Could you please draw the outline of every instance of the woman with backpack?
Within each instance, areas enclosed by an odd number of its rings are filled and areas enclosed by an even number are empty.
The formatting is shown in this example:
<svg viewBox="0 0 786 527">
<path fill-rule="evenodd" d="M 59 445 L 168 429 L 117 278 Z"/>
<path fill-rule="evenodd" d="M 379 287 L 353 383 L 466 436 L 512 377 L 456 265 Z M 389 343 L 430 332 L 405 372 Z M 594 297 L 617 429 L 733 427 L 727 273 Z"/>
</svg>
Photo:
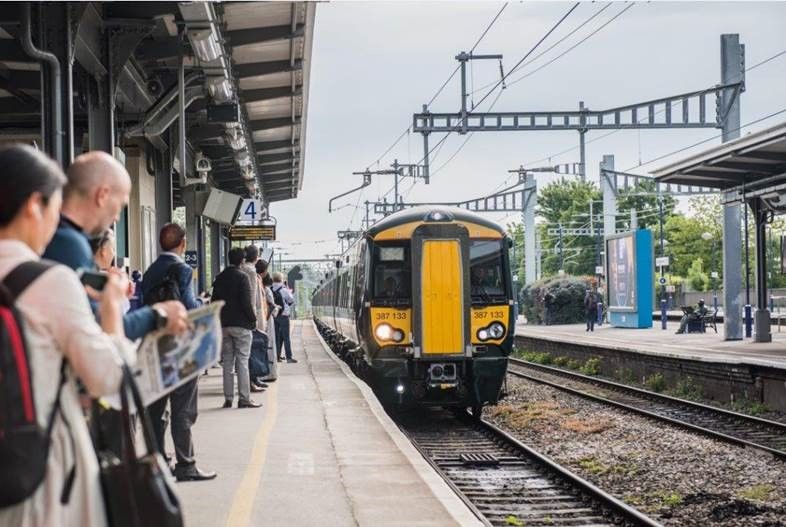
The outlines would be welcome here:
<svg viewBox="0 0 786 527">
<path fill-rule="evenodd" d="M 117 393 L 122 380 L 121 357 L 130 362 L 135 358 L 134 348 L 124 336 L 121 307 L 127 291 L 128 279 L 117 270 L 110 271 L 101 290 L 88 289 L 90 295 L 97 300 L 101 323 L 97 323 L 77 274 L 66 266 L 40 260 L 40 256 L 57 228 L 65 176 L 57 165 L 42 153 L 27 145 L 14 145 L 0 149 L 0 197 L 0 300 L 0 391 L 0 474 L 0 526 L 105 526 L 107 522 L 97 460 L 79 400 L 78 378 L 92 397 Z"/>
</svg>

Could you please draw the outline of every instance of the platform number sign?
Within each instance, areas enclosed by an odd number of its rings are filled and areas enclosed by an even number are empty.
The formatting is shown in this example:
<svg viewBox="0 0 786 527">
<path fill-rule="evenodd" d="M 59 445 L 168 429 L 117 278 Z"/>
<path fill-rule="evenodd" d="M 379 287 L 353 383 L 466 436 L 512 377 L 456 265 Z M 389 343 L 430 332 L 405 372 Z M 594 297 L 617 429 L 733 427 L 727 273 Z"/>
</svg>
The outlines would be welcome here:
<svg viewBox="0 0 786 527">
<path fill-rule="evenodd" d="M 194 269 L 198 268 L 198 252 L 195 250 L 187 250 L 184 255 L 184 260 L 188 265 Z"/>
<path fill-rule="evenodd" d="M 239 211 L 238 222 L 246 224 L 256 224 L 263 219 L 262 201 L 255 199 L 248 198 L 243 200 Z"/>
</svg>

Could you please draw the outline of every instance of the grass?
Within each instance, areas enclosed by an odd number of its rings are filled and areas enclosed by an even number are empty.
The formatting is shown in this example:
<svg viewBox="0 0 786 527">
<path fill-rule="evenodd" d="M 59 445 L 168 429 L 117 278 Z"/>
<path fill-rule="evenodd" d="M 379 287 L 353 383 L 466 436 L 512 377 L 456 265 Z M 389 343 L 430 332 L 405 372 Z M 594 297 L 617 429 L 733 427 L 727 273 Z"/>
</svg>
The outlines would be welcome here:
<svg viewBox="0 0 786 527">
<path fill-rule="evenodd" d="M 591 456 L 580 459 L 577 464 L 583 469 L 588 472 L 592 474 L 601 475 L 610 471 L 610 467 L 599 460 L 592 456 Z"/>
<path fill-rule="evenodd" d="M 671 507 L 677 506 L 683 503 L 683 497 L 681 494 L 671 491 L 657 491 L 652 494 L 653 498 L 655 498 L 662 506 Z"/>
<path fill-rule="evenodd" d="M 589 420 L 591 419 L 566 419 L 561 425 L 562 428 L 582 434 L 594 434 L 602 432 L 611 428 L 615 425 L 610 421 L 605 419 Z"/>
<path fill-rule="evenodd" d="M 515 428 L 523 428 L 528 427 L 538 421 L 553 421 L 565 416 L 574 414 L 575 410 L 567 408 L 562 408 L 557 404 L 553 402 L 535 401 L 516 406 L 510 405 L 497 405 L 491 409 L 491 415 L 505 421 Z"/>
<path fill-rule="evenodd" d="M 600 374 L 601 360 L 599 357 L 594 357 L 587 360 L 584 365 L 579 368 L 582 374 L 593 376 Z"/>
<path fill-rule="evenodd" d="M 505 524 L 510 526 L 517 527 L 521 527 L 525 526 L 525 522 L 518 518 L 517 516 L 513 515 L 508 515 L 505 519 Z"/>
<path fill-rule="evenodd" d="M 559 356 L 554 359 L 554 365 L 560 367 L 566 367 L 568 363 L 571 360 L 567 357 L 563 356 Z"/>
<path fill-rule="evenodd" d="M 522 359 L 527 361 L 539 364 L 547 365 L 552 364 L 553 360 L 551 354 L 544 352 L 543 353 L 528 351 L 524 351 L 519 355 Z"/>
<path fill-rule="evenodd" d="M 754 401 L 746 398 L 738 399 L 732 402 L 731 409 L 737 412 L 743 413 L 755 416 L 764 414 L 772 411 L 767 405 L 758 401 Z"/>
<path fill-rule="evenodd" d="M 615 372 L 615 378 L 620 382 L 624 384 L 635 385 L 639 384 L 639 381 L 636 375 L 632 369 L 625 368 L 621 368 Z"/>
<path fill-rule="evenodd" d="M 691 377 L 687 377 L 678 381 L 675 387 L 671 392 L 674 396 L 690 400 L 699 400 L 702 396 L 702 390 L 700 386 L 696 384 Z"/>
<path fill-rule="evenodd" d="M 666 382 L 665 378 L 662 373 L 655 373 L 646 378 L 644 381 L 645 386 L 650 390 L 659 393 L 665 390 L 666 386 Z"/>
<path fill-rule="evenodd" d="M 770 500 L 772 494 L 775 490 L 775 486 L 768 484 L 759 484 L 746 488 L 739 492 L 739 496 L 745 499 L 752 501 L 766 502 Z"/>
</svg>

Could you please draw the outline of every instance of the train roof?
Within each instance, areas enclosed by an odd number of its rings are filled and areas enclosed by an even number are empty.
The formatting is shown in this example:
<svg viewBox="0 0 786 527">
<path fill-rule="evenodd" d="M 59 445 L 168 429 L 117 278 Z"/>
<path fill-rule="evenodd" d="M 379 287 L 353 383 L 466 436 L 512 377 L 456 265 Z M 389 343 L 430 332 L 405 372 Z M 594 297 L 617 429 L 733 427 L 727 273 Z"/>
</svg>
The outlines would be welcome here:
<svg viewBox="0 0 786 527">
<path fill-rule="evenodd" d="M 437 212 L 451 216 L 454 221 L 461 221 L 475 224 L 490 228 L 502 234 L 506 232 L 500 225 L 474 212 L 462 208 L 440 205 L 423 205 L 406 209 L 393 213 L 376 223 L 368 229 L 367 234 L 372 237 L 385 230 L 404 224 L 417 221 L 424 221 L 429 214 Z"/>
</svg>

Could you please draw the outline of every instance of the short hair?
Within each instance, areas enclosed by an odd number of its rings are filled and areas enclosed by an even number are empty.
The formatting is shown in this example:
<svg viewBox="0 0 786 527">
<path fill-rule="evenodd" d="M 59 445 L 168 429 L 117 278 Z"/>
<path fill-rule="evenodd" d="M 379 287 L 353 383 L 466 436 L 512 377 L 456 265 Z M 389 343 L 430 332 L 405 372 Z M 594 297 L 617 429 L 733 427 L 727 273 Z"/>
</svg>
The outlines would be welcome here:
<svg viewBox="0 0 786 527">
<path fill-rule="evenodd" d="M 250 263 L 256 261 L 259 256 L 259 248 L 252 244 L 245 248 L 245 260 Z"/>
<path fill-rule="evenodd" d="M 87 196 L 95 189 L 106 181 L 108 177 L 112 179 L 110 186 L 115 187 L 118 173 L 128 178 L 126 167 L 111 155 L 102 151 L 90 151 L 76 157 L 67 170 L 66 175 L 68 180 L 64 190 L 64 199 L 68 200 L 75 195 Z"/>
<path fill-rule="evenodd" d="M 162 228 L 159 235 L 159 241 L 161 248 L 165 251 L 171 251 L 179 246 L 186 237 L 186 231 L 179 225 L 175 223 L 167 223 Z"/>
<path fill-rule="evenodd" d="M 44 204 L 59 190 L 66 184 L 66 178 L 59 166 L 44 154 L 31 146 L 19 143 L 0 148 L 0 167 L 2 167 L 2 177 L 0 177 L 0 226 L 6 226 L 14 219 L 33 193 L 40 193 Z"/>
<path fill-rule="evenodd" d="M 268 264 L 265 260 L 259 259 L 256 262 L 255 267 L 257 274 L 261 274 L 266 272 L 268 268 Z"/>
<path fill-rule="evenodd" d="M 274 272 L 272 278 L 273 282 L 275 282 L 279 283 L 283 282 L 283 274 L 280 272 Z"/>
<path fill-rule="evenodd" d="M 262 280 L 265 287 L 270 287 L 273 283 L 273 281 L 270 275 L 268 274 L 266 274 L 263 278 Z"/>
<path fill-rule="evenodd" d="M 106 244 L 110 242 L 114 236 L 114 231 L 111 229 L 107 229 L 98 236 L 94 238 L 90 239 L 90 244 L 93 255 L 96 255 Z"/>
<path fill-rule="evenodd" d="M 239 266 L 243 263 L 245 252 L 242 248 L 237 247 L 230 249 L 227 256 L 229 264 L 235 266 Z"/>
</svg>

